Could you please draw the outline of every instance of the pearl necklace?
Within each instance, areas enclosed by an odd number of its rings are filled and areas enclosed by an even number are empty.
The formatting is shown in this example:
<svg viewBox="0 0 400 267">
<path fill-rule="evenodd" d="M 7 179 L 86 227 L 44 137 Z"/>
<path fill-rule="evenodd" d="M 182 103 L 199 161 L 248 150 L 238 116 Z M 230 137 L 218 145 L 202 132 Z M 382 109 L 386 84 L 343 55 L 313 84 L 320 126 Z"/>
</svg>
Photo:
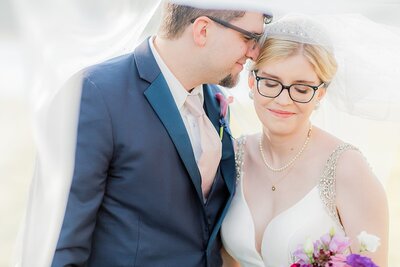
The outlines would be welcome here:
<svg viewBox="0 0 400 267">
<path fill-rule="evenodd" d="M 268 169 L 274 172 L 281 172 L 285 170 L 291 166 L 300 156 L 304 151 L 309 142 L 311 135 L 312 129 L 312 125 L 309 129 L 306 140 L 305 141 L 302 147 L 298 153 L 286 164 L 283 166 L 279 168 L 275 168 L 270 165 L 266 160 L 263 150 L 262 141 L 263 133 L 260 137 L 259 142 L 259 147 L 262 159 L 264 163 Z"/>
<path fill-rule="evenodd" d="M 263 134 L 261 134 L 259 141 L 259 147 L 262 159 L 267 168 L 274 172 L 281 172 L 285 170 L 291 166 L 298 159 L 305 149 L 307 145 L 309 142 L 311 135 L 312 127 L 311 125 L 307 134 L 307 137 L 302 147 L 298 153 L 286 164 L 282 167 L 278 168 L 274 168 L 266 161 L 263 150 L 262 141 Z M 271 190 L 273 191 L 277 190 L 275 184 L 277 183 L 273 183 L 270 179 L 270 181 L 272 185 Z M 283 178 L 287 176 L 288 173 L 282 177 L 278 182 L 280 182 Z"/>
</svg>

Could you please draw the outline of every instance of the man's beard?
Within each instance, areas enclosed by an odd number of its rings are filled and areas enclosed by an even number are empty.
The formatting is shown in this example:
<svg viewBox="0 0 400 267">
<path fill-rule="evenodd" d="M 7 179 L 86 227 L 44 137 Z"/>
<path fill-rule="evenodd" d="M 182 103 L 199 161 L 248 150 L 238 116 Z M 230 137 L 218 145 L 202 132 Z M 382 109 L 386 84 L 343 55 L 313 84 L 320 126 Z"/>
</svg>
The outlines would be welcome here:
<svg viewBox="0 0 400 267">
<path fill-rule="evenodd" d="M 232 88 L 238 84 L 239 80 L 239 75 L 234 76 L 231 74 L 229 74 L 218 83 L 218 85 L 228 88 Z"/>
</svg>

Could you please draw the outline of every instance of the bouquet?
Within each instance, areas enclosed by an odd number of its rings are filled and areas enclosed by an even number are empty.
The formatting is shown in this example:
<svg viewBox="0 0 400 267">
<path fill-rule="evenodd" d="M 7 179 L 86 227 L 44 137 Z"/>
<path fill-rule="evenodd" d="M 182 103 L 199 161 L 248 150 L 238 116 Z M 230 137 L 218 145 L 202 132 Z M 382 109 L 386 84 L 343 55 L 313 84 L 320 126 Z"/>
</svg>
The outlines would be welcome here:
<svg viewBox="0 0 400 267">
<path fill-rule="evenodd" d="M 357 254 L 351 253 L 353 254 L 346 255 L 349 250 L 350 242 L 349 238 L 344 236 L 335 234 L 334 229 L 331 229 L 330 233 L 324 235 L 318 240 L 313 243 L 309 238 L 305 244 L 299 247 L 293 254 L 295 262 L 289 267 L 378 267 L 370 258 Z M 360 253 L 367 251 L 371 252 L 375 252 L 380 243 L 379 238 L 364 231 L 359 234 L 357 238 L 360 243 Z"/>
</svg>

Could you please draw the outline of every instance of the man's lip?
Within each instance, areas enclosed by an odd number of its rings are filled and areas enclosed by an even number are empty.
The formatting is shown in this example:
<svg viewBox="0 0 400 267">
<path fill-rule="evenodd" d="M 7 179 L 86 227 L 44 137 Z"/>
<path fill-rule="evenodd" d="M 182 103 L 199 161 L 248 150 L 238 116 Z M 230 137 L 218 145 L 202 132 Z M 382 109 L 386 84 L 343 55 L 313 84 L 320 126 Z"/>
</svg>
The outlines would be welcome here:
<svg viewBox="0 0 400 267">
<path fill-rule="evenodd" d="M 238 64 L 241 68 L 242 71 L 244 67 L 244 64 L 238 62 L 235 64 Z"/>
</svg>

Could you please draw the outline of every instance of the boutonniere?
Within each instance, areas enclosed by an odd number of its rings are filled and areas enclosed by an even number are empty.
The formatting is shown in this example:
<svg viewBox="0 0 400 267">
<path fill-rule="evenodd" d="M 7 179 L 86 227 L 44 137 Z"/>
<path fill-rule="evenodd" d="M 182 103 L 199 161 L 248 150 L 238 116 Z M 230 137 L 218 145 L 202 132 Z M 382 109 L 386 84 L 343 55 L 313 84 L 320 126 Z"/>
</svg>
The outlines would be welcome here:
<svg viewBox="0 0 400 267">
<path fill-rule="evenodd" d="M 215 96 L 220 105 L 219 122 L 220 127 L 219 130 L 219 135 L 221 140 L 222 140 L 224 131 L 225 130 L 223 129 L 228 127 L 226 120 L 226 117 L 228 109 L 229 104 L 233 102 L 233 96 L 229 96 L 227 99 L 222 93 L 218 92 Z"/>
</svg>

